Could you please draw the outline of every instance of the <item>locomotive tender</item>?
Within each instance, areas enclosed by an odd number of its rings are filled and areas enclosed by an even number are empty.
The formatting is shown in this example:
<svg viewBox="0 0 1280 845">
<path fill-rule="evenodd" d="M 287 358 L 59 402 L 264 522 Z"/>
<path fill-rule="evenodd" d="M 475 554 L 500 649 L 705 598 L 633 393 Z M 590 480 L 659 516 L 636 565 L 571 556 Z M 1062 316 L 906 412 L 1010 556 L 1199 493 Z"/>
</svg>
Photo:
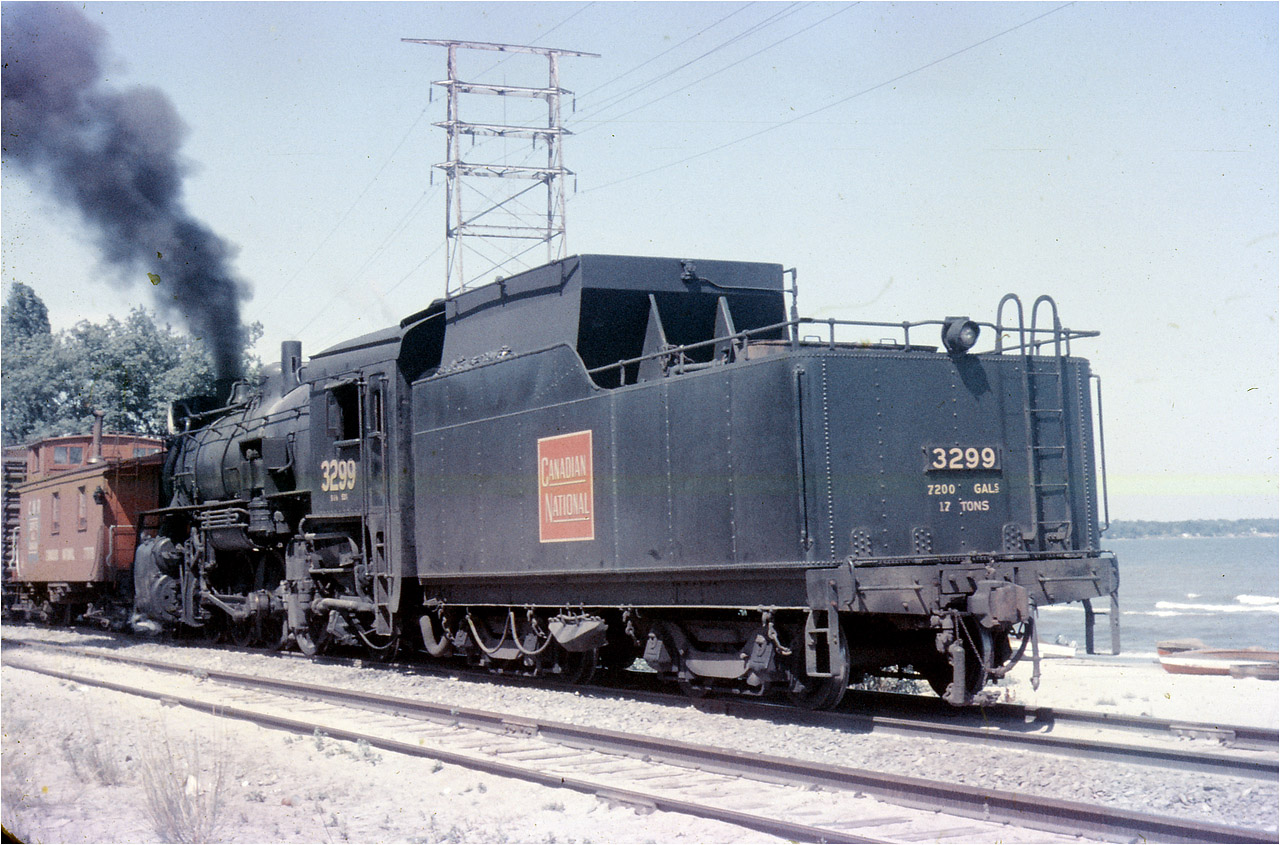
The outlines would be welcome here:
<svg viewBox="0 0 1280 845">
<path fill-rule="evenodd" d="M 1010 634 L 1034 643 L 1034 608 L 1110 596 L 1114 640 L 1118 575 L 1115 557 L 1100 550 L 1090 375 L 1087 361 L 1069 355 L 1070 340 L 1093 334 L 1062 329 L 1052 299 L 1037 299 L 1028 321 L 1016 296 L 1002 300 L 995 325 L 958 318 L 904 324 L 800 319 L 778 264 L 582 254 L 440 300 L 389 328 L 334 346 L 303 362 L 299 343 L 287 342 L 259 386 L 238 383 L 227 399 L 176 402 L 163 508 L 144 513 L 134 571 L 136 610 L 157 620 L 316 652 L 337 641 L 385 653 L 409 639 L 437 658 L 453 656 L 505 669 L 586 678 L 598 667 L 626 667 L 638 657 L 691 690 L 785 691 L 805 707 L 834 707 L 854 677 L 911 666 L 951 703 L 962 704 L 1014 662 Z M 986 329 L 994 332 L 994 349 L 978 354 L 972 346 Z M 888 340 L 844 339 L 857 331 L 901 335 Z"/>
</svg>

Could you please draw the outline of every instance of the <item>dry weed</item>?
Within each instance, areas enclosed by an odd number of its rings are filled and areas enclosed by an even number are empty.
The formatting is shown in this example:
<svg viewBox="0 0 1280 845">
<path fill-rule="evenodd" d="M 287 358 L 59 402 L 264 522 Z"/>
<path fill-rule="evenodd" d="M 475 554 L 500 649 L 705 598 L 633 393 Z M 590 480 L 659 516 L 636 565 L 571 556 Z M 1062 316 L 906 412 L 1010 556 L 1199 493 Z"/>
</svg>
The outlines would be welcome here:
<svg viewBox="0 0 1280 845">
<path fill-rule="evenodd" d="M 81 718 L 76 721 L 83 726 L 83 736 L 78 732 L 64 737 L 62 743 L 64 751 L 77 778 L 82 781 L 95 780 L 103 786 L 113 786 L 121 783 L 123 779 L 120 765 L 111 754 L 109 744 L 102 741 L 98 736 L 95 715 L 86 710 Z"/>
<path fill-rule="evenodd" d="M 177 747 L 166 736 L 140 750 L 140 767 L 146 809 L 154 831 L 162 841 L 177 843 L 199 843 L 212 841 L 219 827 L 230 780 L 224 742 L 205 742 L 203 748 L 198 738 Z"/>
</svg>

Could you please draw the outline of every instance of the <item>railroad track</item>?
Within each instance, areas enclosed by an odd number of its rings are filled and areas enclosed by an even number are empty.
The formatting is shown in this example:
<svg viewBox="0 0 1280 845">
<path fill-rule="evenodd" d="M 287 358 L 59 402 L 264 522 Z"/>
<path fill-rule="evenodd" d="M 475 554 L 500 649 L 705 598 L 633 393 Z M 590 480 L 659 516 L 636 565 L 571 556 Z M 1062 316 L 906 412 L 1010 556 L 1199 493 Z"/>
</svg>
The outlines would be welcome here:
<svg viewBox="0 0 1280 845">
<path fill-rule="evenodd" d="M 796 841 L 870 842 L 961 839 L 967 841 L 1017 841 L 1016 833 L 1004 824 L 1062 835 L 1172 842 L 1275 842 L 1275 833 L 1193 821 L 830 765 L 771 757 L 529 718 L 260 677 L 39 644 L 45 649 L 152 670 L 153 681 L 143 686 L 49 668 L 6 649 L 5 663 L 84 684 L 160 699 L 220 715 L 305 734 L 321 731 L 336 739 L 365 742 L 390 752 L 430 757 L 490 773 L 587 792 L 642 809 L 658 809 L 720 820 Z"/>
<path fill-rule="evenodd" d="M 997 703 L 957 709 L 933 697 L 851 690 L 840 710 L 832 712 L 805 711 L 792 706 L 733 696 L 694 699 L 692 705 L 705 712 L 863 734 L 873 733 L 947 740 L 1088 759 L 1092 761 L 1145 766 L 1188 773 L 1243 777 L 1273 783 L 1280 779 L 1280 731 L 1259 727 Z M 614 683 L 573 685 L 548 677 L 534 678 L 453 667 L 442 668 L 420 663 L 389 661 L 375 665 L 406 674 L 436 674 L 484 682 L 610 696 L 622 694 L 631 699 L 676 706 L 691 706 L 691 700 L 685 694 L 657 691 L 637 677 L 643 673 L 614 673 Z M 307 658 L 291 652 L 269 652 L 334 666 L 369 666 L 369 659 L 334 656 Z M 10 640 L 40 647 L 41 640 Z M 244 653 L 263 653 L 261 649 L 247 648 Z M 1185 740 L 1205 740 L 1191 746 Z"/>
<path fill-rule="evenodd" d="M 1094 761 L 1147 766 L 1197 773 L 1245 777 L 1274 783 L 1280 776 L 1277 732 L 1249 727 L 1136 717 L 1107 718 L 1108 714 L 1009 706 L 943 710 L 913 696 L 853 696 L 853 705 L 835 713 L 795 713 L 791 707 L 727 700 L 718 709 L 731 716 L 779 719 L 779 710 L 796 723 L 857 732 L 877 732 L 916 737 L 924 736 L 1082 758 Z M 1138 734 L 1145 741 L 1138 743 L 1081 735 L 1058 735 L 1065 729 L 1093 727 L 1116 737 Z M 1208 740 L 1214 747 L 1187 747 L 1186 739 Z M 918 716 L 902 716 L 901 710 L 919 708 Z"/>
</svg>

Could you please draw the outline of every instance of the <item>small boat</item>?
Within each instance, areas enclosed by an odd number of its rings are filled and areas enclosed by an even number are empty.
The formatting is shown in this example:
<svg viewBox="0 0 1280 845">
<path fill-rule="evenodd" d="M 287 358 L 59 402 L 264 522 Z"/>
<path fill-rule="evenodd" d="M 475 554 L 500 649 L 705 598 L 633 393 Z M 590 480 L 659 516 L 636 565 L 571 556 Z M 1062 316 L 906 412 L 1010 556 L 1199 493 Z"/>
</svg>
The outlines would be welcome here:
<svg viewBox="0 0 1280 845">
<path fill-rule="evenodd" d="M 1257 664 L 1231 665 L 1229 674 L 1234 678 L 1256 678 L 1262 680 L 1280 680 L 1280 663 L 1272 663 L 1268 664 Z"/>
<path fill-rule="evenodd" d="M 1174 639 L 1158 641 L 1156 645 L 1158 655 L 1162 657 L 1182 652 L 1194 650 L 1201 650 L 1209 647 L 1197 638 L 1182 638 L 1180 639 Z"/>
<path fill-rule="evenodd" d="M 1280 668 L 1280 653 L 1258 647 L 1241 649 L 1223 649 L 1211 648 L 1189 649 L 1161 655 L 1159 661 L 1164 670 L 1172 674 L 1202 675 L 1266 677 Z"/>
</svg>

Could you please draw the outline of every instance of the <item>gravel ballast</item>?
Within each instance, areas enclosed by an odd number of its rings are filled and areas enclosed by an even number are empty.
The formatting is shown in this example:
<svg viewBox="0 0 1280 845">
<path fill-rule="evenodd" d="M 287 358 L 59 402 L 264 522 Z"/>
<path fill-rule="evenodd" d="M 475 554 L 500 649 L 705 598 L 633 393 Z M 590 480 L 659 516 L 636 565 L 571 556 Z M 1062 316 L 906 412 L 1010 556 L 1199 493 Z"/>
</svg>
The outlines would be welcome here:
<svg viewBox="0 0 1280 845">
<path fill-rule="evenodd" d="M 397 772 L 348 743 L 317 743 L 36 676 L 5 668 L 3 704 L 6 826 L 40 841 L 153 841 L 134 772 L 142 742 L 168 736 L 176 747 L 198 736 L 230 761 L 226 841 L 767 841 L 767 836 L 718 824 L 606 806 L 596 798 L 506 781 L 424 761 L 396 762 Z M 615 730 L 956 782 L 993 790 L 1016 791 L 1253 828 L 1277 828 L 1277 784 L 1237 778 L 1175 774 L 1144 767 L 1101 764 L 965 743 L 864 734 L 727 716 L 676 705 L 363 667 L 316 664 L 290 656 L 230 652 L 202 646 L 183 647 L 68 631 L 5 627 L 7 635 L 113 648 L 134 655 L 199 667 L 343 686 L 464 707 L 514 713 Z M 1266 726 L 1276 725 L 1276 683 L 1252 679 L 1174 678 L 1149 661 L 1077 660 L 1045 661 L 1042 688 L 1033 694 L 1021 666 L 1000 690 L 1002 698 L 1029 704 Z M 120 772 L 121 785 L 108 786 L 86 769 L 99 764 Z"/>
</svg>

